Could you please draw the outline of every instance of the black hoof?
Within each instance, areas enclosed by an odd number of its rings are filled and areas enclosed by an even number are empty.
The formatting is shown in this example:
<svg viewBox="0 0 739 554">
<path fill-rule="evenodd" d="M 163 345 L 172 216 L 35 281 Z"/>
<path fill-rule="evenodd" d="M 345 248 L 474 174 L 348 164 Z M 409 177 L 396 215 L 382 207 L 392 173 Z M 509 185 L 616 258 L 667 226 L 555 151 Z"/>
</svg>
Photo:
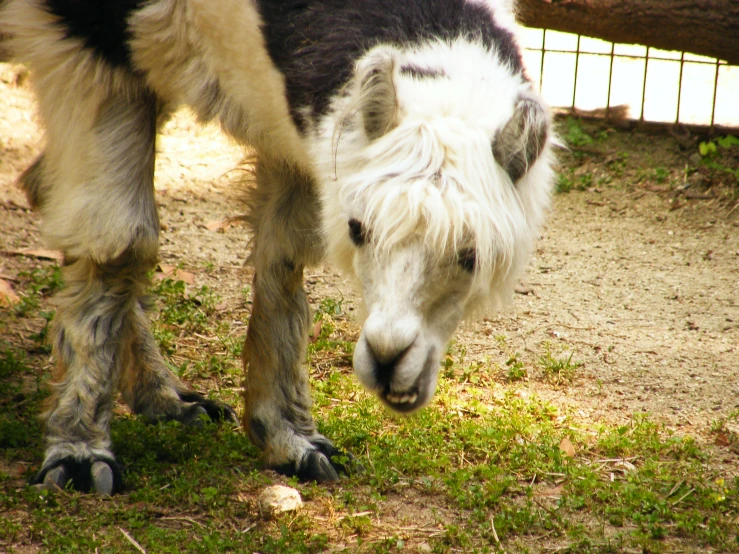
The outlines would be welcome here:
<svg viewBox="0 0 739 554">
<path fill-rule="evenodd" d="M 337 469 L 329 458 L 317 449 L 311 449 L 305 453 L 299 462 L 286 464 L 271 468 L 279 473 L 290 477 L 295 476 L 302 482 L 311 482 L 324 483 L 337 482 L 339 479 L 339 474 Z"/>
<path fill-rule="evenodd" d="M 49 466 L 45 467 L 31 480 L 31 484 L 40 488 L 52 490 L 65 489 L 71 482 L 71 487 L 78 491 L 87 493 L 92 492 L 104 496 L 110 496 L 122 490 L 123 486 L 121 469 L 117 462 L 111 458 L 86 459 L 78 460 L 70 457 L 62 459 Z"/>
<path fill-rule="evenodd" d="M 339 475 L 331 460 L 324 454 L 318 450 L 312 450 L 305 454 L 298 465 L 296 473 L 297 477 L 302 481 L 314 481 L 318 483 L 327 483 L 339 481 Z"/>
<path fill-rule="evenodd" d="M 331 464 L 339 474 L 343 474 L 347 476 L 363 473 L 365 469 L 351 452 L 340 450 L 333 445 L 333 443 L 324 437 L 314 440 L 310 442 L 331 461 Z"/>
<path fill-rule="evenodd" d="M 180 392 L 179 397 L 184 402 L 196 404 L 189 408 L 179 420 L 184 424 L 194 426 L 202 426 L 202 420 L 201 416 L 206 416 L 213 421 L 227 421 L 238 427 L 239 421 L 235 411 L 231 407 L 224 403 L 217 401 L 207 399 L 198 393 L 192 392 Z"/>
<path fill-rule="evenodd" d="M 300 481 L 307 482 L 327 483 L 339 481 L 340 474 L 349 475 L 361 469 L 353 456 L 338 449 L 325 437 L 310 440 L 315 449 L 308 450 L 296 464 L 287 464 L 274 469 L 280 473 L 290 476 L 297 476 Z"/>
</svg>

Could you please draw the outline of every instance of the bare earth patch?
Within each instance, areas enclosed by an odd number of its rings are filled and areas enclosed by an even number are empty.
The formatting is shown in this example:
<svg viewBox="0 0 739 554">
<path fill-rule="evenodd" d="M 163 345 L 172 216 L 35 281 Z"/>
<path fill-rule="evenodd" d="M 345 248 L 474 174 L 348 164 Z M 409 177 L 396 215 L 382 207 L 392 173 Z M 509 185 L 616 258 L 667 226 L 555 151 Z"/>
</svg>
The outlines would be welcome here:
<svg viewBox="0 0 739 554">
<path fill-rule="evenodd" d="M 643 412 L 681 434 L 695 436 L 711 454 L 707 462 L 728 481 L 739 476 L 739 447 L 736 440 L 739 391 L 739 218 L 737 184 L 714 174 L 680 192 L 696 166 L 694 152 L 669 135 L 594 128 L 589 133 L 602 136 L 583 151 L 561 154 L 568 178 L 580 186 L 555 196 L 551 216 L 511 310 L 463 325 L 450 348 L 451 374 L 464 364 L 485 363 L 491 400 L 511 392 L 525 398 L 537 395 L 570 412 L 583 428 L 598 422 L 622 423 Z M 185 112 L 179 112 L 160 135 L 156 187 L 161 220 L 161 270 L 180 279 L 185 274 L 193 290 L 206 285 L 218 293 L 217 319 L 229 322 L 234 339 L 242 340 L 249 314 L 251 272 L 245 265 L 248 241 L 245 230 L 233 217 L 241 214 L 237 187 L 230 185 L 245 175 L 237 168 L 245 153 L 212 126 L 201 127 Z M 34 104 L 20 67 L 0 63 L 0 278 L 16 288 L 20 273 L 55 263 L 40 256 L 39 217 L 30 211 L 14 180 L 39 152 L 43 139 L 34 121 Z M 405 538 L 407 551 L 431 551 L 430 541 L 444 532 L 442 524 L 463 523 L 465 513 L 428 498 L 416 487 L 402 482 L 371 510 L 372 533 Z M 317 310 L 326 298 L 340 299 L 344 315 L 343 340 L 352 341 L 360 330 L 358 297 L 345 279 L 330 267 L 309 270 L 306 277 L 309 298 Z M 333 504 L 318 493 L 314 502 L 307 502 L 307 512 L 331 540 L 330 550 L 350 549 L 363 532 L 362 516 L 335 513 Z M 28 336 L 43 329 L 44 319 L 8 319 L 0 324 L 3 341 L 30 354 L 29 363 L 39 377 L 49 374 L 49 355 L 34 353 L 37 344 Z M 219 376 L 189 367 L 184 378 L 202 390 L 215 390 L 239 409 L 239 365 L 232 360 Z M 211 336 L 182 336 L 170 358 L 174 367 L 191 362 Z M 349 372 L 350 355 L 314 355 L 311 372 L 319 381 L 332 371 Z M 569 359 L 576 366 L 569 375 L 552 375 L 545 361 L 548 353 L 551 359 Z M 557 539 L 541 537 L 516 543 L 521 548 L 556 550 Z M 541 486 L 539 503 L 545 507 L 561 494 L 554 479 Z M 25 460 L 20 469 L 0 460 L 0 470 L 14 475 L 14 486 L 22 486 L 21 472 L 39 460 Z M 511 360 L 519 360 L 528 370 L 516 380 L 509 380 Z M 170 525 L 191 526 L 186 518 L 172 518 Z M 37 551 L 26 543 L 18 552 Z M 256 502 L 248 489 L 244 501 Z M 388 429 L 396 419 L 388 416 Z"/>
</svg>

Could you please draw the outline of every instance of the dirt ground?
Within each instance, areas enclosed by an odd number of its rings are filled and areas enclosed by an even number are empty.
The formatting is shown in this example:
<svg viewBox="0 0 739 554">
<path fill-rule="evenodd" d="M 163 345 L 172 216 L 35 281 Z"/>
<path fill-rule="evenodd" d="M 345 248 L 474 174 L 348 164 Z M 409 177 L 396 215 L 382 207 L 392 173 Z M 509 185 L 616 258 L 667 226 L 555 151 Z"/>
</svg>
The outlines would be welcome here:
<svg viewBox="0 0 739 554">
<path fill-rule="evenodd" d="M 519 386 L 520 394 L 536 393 L 559 404 L 572 405 L 583 420 L 626 419 L 636 412 L 646 412 L 675 429 L 712 441 L 711 424 L 736 412 L 739 407 L 739 217 L 735 189 L 717 182 L 692 194 L 674 195 L 697 151 L 679 147 L 684 140 L 665 133 L 653 134 L 597 127 L 603 138 L 581 159 L 564 153 L 573 178 L 588 185 L 555 197 L 550 218 L 524 280 L 511 310 L 464 326 L 456 335 L 453 349 L 466 351 L 466 359 L 485 359 L 501 369 L 511 353 L 518 353 L 529 367 L 538 367 L 538 360 L 547 349 L 582 363 L 573 382 L 564 387 L 534 377 Z M 198 127 L 186 112 L 179 112 L 160 137 L 156 187 L 162 222 L 161 253 L 163 264 L 180 264 L 195 275 L 196 284 L 213 286 L 226 303 L 238 304 L 250 274 L 244 267 L 247 237 L 242 226 L 220 224 L 241 210 L 235 190 L 228 184 L 237 179 L 242 152 L 214 127 Z M 12 284 L 16 273 L 46 262 L 16 252 L 44 248 L 38 233 L 39 217 L 28 209 L 25 199 L 13 182 L 39 151 L 43 139 L 35 120 L 33 100 L 18 67 L 0 64 L 0 277 Z M 317 304 L 324 295 L 344 299 L 344 307 L 359 307 L 350 283 L 328 266 L 310 270 L 307 279 L 310 299 Z M 739 471 L 735 453 L 719 449 L 717 461 L 734 462 L 734 475 Z M 647 178 L 658 167 L 668 174 L 667 182 Z M 21 337 L 7 337 L 13 342 L 22 344 Z"/>
</svg>

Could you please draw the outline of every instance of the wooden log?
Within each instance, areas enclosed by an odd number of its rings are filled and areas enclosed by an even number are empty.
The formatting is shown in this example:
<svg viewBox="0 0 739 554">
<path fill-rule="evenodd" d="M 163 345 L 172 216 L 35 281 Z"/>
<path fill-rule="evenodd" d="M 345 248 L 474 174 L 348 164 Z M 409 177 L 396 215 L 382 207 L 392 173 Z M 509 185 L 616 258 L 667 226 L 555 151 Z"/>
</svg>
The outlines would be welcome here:
<svg viewBox="0 0 739 554">
<path fill-rule="evenodd" d="M 10 52 L 5 45 L 4 41 L 8 37 L 0 30 L 0 63 L 10 61 L 12 56 Z"/>
<path fill-rule="evenodd" d="M 530 27 L 549 29 L 579 34 L 618 43 L 639 44 L 667 50 L 678 50 L 712 57 L 739 65 L 739 0 L 518 0 L 518 18 L 521 23 Z"/>
</svg>

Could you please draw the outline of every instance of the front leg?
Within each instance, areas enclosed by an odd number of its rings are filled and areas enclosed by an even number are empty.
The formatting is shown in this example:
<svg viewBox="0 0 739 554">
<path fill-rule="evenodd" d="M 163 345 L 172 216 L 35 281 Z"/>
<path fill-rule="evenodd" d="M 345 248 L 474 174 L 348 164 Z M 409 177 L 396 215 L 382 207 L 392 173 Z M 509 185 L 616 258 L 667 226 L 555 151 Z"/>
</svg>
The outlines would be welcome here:
<svg viewBox="0 0 739 554">
<path fill-rule="evenodd" d="M 330 441 L 317 432 L 310 410 L 311 402 L 307 372 L 302 366 L 310 317 L 310 311 L 302 283 L 302 267 L 294 268 L 286 262 L 276 260 L 272 266 L 258 270 L 254 280 L 254 300 L 244 352 L 244 360 L 247 371 L 246 375 L 244 424 L 252 440 L 263 448 L 266 464 L 282 473 L 320 482 L 338 480 L 338 475 L 331 458 L 337 451 Z"/>
<path fill-rule="evenodd" d="M 342 466 L 331 460 L 339 452 L 328 439 L 318 433 L 310 411 L 311 403 L 307 371 L 303 366 L 310 320 L 310 310 L 303 286 L 303 266 L 320 260 L 320 244 L 314 231 L 318 225 L 319 206 L 310 178 L 284 165 L 268 166 L 263 162 L 257 166 L 257 185 L 248 199 L 250 206 L 250 221 L 254 234 L 252 258 L 255 268 L 252 310 L 243 355 L 246 376 L 244 425 L 253 441 L 263 448 L 266 464 L 282 473 L 320 482 L 336 481 Z"/>
</svg>

